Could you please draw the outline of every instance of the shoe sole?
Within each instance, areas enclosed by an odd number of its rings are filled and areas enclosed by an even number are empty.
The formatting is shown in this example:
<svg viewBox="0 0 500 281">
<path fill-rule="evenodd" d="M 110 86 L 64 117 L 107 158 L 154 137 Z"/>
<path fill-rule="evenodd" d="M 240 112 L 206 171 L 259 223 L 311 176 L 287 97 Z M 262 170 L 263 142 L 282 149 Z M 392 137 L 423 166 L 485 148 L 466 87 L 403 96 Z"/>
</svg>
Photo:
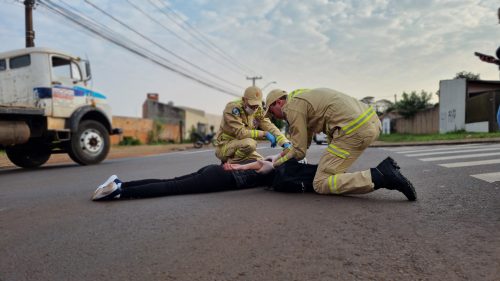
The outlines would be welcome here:
<svg viewBox="0 0 500 281">
<path fill-rule="evenodd" d="M 406 184 L 400 191 L 406 196 L 409 201 L 414 201 L 417 199 L 417 195 L 413 185 L 407 178 L 398 171 L 395 171 L 395 175 L 397 172 L 397 176 L 401 178 Z"/>
<path fill-rule="evenodd" d="M 397 176 L 401 178 L 406 184 L 404 190 L 403 189 L 399 190 L 406 196 L 409 201 L 414 201 L 417 199 L 417 195 L 415 189 L 413 185 L 405 176 L 400 173 L 400 167 L 394 159 L 390 157 L 387 157 L 386 160 L 396 169 L 394 172 Z"/>
<path fill-rule="evenodd" d="M 107 196 L 116 190 L 118 188 L 114 188 L 113 182 L 117 179 L 117 177 L 116 175 L 112 175 L 108 180 L 97 188 L 94 193 L 91 199 L 95 201 L 101 199 Z"/>
</svg>

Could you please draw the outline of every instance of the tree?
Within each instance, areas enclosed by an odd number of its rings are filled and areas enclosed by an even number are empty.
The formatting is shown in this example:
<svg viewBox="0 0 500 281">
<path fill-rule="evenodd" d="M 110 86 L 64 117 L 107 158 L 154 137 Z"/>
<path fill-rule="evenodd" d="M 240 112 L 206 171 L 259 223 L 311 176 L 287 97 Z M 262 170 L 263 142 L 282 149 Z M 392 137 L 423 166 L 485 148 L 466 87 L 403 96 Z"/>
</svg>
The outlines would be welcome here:
<svg viewBox="0 0 500 281">
<path fill-rule="evenodd" d="M 402 93 L 402 97 L 399 101 L 394 104 L 394 108 L 405 118 L 409 118 L 413 116 L 418 112 L 429 107 L 431 98 L 432 98 L 432 94 L 422 90 L 418 95 L 416 91 L 413 91 L 409 94 L 405 92 Z"/>
<path fill-rule="evenodd" d="M 480 74 L 473 74 L 475 73 L 464 71 L 460 71 L 462 72 L 458 72 L 453 79 L 459 79 L 476 80 L 480 80 Z"/>
</svg>

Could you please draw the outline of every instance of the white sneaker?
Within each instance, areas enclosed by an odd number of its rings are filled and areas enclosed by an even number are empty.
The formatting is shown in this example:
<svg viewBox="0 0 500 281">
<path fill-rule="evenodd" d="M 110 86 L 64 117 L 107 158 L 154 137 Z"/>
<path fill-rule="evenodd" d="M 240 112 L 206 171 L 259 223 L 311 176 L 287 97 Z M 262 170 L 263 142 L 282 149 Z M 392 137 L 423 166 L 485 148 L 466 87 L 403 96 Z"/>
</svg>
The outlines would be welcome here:
<svg viewBox="0 0 500 281">
<path fill-rule="evenodd" d="M 308 162 L 306 158 L 305 157 L 301 160 L 297 162 L 303 164 L 308 164 Z"/>
<path fill-rule="evenodd" d="M 116 199 L 120 197 L 121 191 L 121 186 L 122 182 L 120 181 L 116 175 L 113 175 L 110 177 L 101 185 L 95 190 L 93 195 L 92 198 L 93 201 L 105 200 Z"/>
</svg>

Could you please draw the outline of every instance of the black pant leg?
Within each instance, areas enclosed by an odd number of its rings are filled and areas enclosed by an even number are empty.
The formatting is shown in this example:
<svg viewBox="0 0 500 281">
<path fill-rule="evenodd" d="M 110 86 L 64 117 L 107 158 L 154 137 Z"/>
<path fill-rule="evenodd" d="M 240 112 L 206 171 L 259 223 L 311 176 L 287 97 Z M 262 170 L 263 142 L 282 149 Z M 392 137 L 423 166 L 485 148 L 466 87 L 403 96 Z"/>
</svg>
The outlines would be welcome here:
<svg viewBox="0 0 500 281">
<path fill-rule="evenodd" d="M 233 189 L 237 188 L 236 183 L 231 171 L 226 171 L 219 165 L 209 165 L 194 173 L 180 177 L 164 180 L 143 180 L 123 183 L 121 196 L 125 198 L 130 197 L 149 197 L 164 196 L 180 194 L 211 192 Z"/>
</svg>

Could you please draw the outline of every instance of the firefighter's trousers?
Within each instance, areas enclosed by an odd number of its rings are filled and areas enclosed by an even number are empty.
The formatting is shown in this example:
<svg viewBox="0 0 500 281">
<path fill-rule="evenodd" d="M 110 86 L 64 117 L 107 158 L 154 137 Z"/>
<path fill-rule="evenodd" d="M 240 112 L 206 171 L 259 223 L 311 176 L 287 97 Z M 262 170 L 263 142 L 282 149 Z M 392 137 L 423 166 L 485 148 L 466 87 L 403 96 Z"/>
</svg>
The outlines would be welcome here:
<svg viewBox="0 0 500 281">
<path fill-rule="evenodd" d="M 347 134 L 340 129 L 334 132 L 332 139 L 322 156 L 319 163 L 318 169 L 313 182 L 313 186 L 316 192 L 322 194 L 360 194 L 372 192 L 375 188 L 371 178 L 370 170 L 348 173 L 346 171 L 360 156 L 367 147 L 378 138 L 381 128 L 381 124 L 376 114 L 355 131 Z"/>
<path fill-rule="evenodd" d="M 247 161 L 263 159 L 263 156 L 256 152 L 257 143 L 254 139 L 250 138 L 246 138 L 240 140 L 236 139 L 227 141 L 223 144 L 218 145 L 215 150 L 215 154 L 222 162 L 235 163 L 247 162 Z"/>
</svg>

